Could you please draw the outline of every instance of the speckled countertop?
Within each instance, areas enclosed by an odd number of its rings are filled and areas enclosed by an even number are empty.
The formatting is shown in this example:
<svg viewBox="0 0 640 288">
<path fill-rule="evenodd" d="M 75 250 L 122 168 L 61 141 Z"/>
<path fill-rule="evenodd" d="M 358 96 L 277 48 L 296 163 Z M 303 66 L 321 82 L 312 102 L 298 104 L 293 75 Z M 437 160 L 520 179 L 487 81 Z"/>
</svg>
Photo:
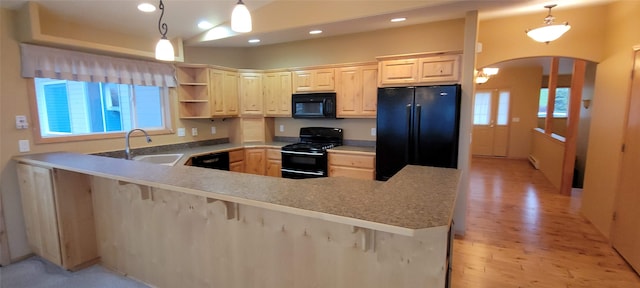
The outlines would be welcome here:
<svg viewBox="0 0 640 288">
<path fill-rule="evenodd" d="M 271 177 L 178 165 L 173 167 L 121 159 L 65 152 L 58 152 L 17 156 L 15 160 L 21 162 L 66 170 L 208 197 L 273 210 L 408 236 L 415 235 L 418 230 L 449 225 L 453 214 L 460 176 L 460 172 L 454 169 L 414 166 L 407 166 L 386 182 L 352 179 L 337 177 L 297 180 Z M 230 150 L 249 146 L 229 145 Z M 216 145 L 217 152 L 227 148 Z"/>
</svg>

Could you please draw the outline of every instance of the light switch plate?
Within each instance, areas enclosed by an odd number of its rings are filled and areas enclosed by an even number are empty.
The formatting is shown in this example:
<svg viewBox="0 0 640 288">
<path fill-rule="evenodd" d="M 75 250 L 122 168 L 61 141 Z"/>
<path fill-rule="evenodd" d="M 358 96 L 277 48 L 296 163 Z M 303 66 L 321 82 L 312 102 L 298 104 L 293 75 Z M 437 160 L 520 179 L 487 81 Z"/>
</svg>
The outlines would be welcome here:
<svg viewBox="0 0 640 288">
<path fill-rule="evenodd" d="M 512 120 L 512 122 L 516 123 L 520 122 L 520 118 L 518 117 L 513 117 Z"/>
<path fill-rule="evenodd" d="M 29 140 L 19 140 L 19 152 L 29 152 L 30 150 L 30 145 Z"/>
<path fill-rule="evenodd" d="M 184 137 L 186 132 L 185 133 L 185 128 L 178 128 L 177 133 L 178 137 Z"/>
<path fill-rule="evenodd" d="M 211 134 L 216 134 L 217 133 L 216 128 L 215 126 L 211 126 Z"/>
<path fill-rule="evenodd" d="M 376 132 L 376 128 L 371 128 L 371 136 L 376 136 L 377 130 Z"/>
<path fill-rule="evenodd" d="M 279 130 L 280 132 L 284 132 L 284 125 L 279 125 Z"/>
<path fill-rule="evenodd" d="M 197 136 L 198 134 L 198 129 L 194 127 L 194 128 L 191 129 L 191 135 L 193 136 Z"/>
</svg>

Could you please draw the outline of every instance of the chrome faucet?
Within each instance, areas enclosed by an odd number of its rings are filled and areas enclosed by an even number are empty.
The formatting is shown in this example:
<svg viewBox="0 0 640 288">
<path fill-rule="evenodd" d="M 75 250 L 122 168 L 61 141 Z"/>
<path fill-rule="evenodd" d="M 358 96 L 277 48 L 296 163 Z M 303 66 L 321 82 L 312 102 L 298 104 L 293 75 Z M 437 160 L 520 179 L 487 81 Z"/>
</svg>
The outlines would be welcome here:
<svg viewBox="0 0 640 288">
<path fill-rule="evenodd" d="M 137 129 L 133 129 L 128 132 L 125 137 L 125 159 L 129 160 L 131 159 L 130 144 L 130 136 L 132 133 L 133 132 L 137 130 L 143 132 L 146 137 L 146 142 L 148 143 L 152 142 L 151 138 L 149 136 L 146 131 L 142 129 L 136 128 Z"/>
</svg>

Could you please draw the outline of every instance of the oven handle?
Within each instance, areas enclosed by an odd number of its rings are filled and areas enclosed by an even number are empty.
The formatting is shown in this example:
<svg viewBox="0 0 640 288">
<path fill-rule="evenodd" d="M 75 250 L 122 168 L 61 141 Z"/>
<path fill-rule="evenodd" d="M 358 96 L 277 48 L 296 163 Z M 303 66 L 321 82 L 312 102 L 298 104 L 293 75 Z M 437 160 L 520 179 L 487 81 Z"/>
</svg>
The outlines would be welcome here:
<svg viewBox="0 0 640 288">
<path fill-rule="evenodd" d="M 316 156 L 322 156 L 324 153 L 305 152 L 288 151 L 282 150 L 281 150 L 282 153 L 287 154 L 305 155 Z"/>
<path fill-rule="evenodd" d="M 281 167 L 281 172 L 285 172 L 297 174 L 315 175 L 316 176 L 322 176 L 325 174 L 322 172 L 311 172 L 303 171 L 293 170 L 282 168 Z"/>
</svg>

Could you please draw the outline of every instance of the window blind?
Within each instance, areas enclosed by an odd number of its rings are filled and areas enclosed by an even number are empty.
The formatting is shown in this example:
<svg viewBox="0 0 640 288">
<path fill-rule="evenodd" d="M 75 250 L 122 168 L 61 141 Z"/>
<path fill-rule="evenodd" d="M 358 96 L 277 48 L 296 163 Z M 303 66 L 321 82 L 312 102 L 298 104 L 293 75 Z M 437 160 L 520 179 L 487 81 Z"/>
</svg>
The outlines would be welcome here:
<svg viewBox="0 0 640 288">
<path fill-rule="evenodd" d="M 28 78 L 46 78 L 90 82 L 101 82 L 125 84 L 148 86 L 171 87 L 176 87 L 175 70 L 171 64 L 121 58 L 61 49 L 22 43 L 21 50 L 22 76 Z"/>
</svg>

